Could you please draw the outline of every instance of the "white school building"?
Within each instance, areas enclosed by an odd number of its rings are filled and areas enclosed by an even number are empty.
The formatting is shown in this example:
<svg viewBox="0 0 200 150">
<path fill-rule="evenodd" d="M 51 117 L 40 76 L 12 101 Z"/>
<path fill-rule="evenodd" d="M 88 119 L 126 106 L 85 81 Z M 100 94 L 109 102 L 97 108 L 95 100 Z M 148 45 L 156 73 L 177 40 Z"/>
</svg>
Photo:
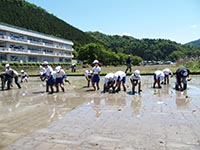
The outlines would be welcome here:
<svg viewBox="0 0 200 150">
<path fill-rule="evenodd" d="M 72 52 L 73 50 L 73 42 L 69 40 L 59 38 L 45 34 L 26 29 L 3 23 L 0 22 L 0 62 L 41 62 L 45 61 L 52 62 L 67 62 L 71 63 L 73 56 Z"/>
</svg>

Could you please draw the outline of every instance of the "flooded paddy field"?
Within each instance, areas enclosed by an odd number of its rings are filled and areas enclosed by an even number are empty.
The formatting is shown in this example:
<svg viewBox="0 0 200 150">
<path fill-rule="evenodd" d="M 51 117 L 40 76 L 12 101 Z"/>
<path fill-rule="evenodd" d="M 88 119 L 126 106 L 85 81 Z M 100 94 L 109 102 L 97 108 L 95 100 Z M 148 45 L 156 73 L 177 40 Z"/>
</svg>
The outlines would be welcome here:
<svg viewBox="0 0 200 150">
<path fill-rule="evenodd" d="M 127 91 L 113 94 L 107 93 L 102 93 L 103 81 L 103 76 L 100 81 L 101 89 L 93 92 L 92 87 L 86 88 L 86 81 L 84 77 L 69 77 L 71 84 L 65 83 L 65 87 L 66 91 L 52 94 L 45 93 L 45 82 L 41 82 L 37 77 L 29 79 L 29 83 L 22 83 L 22 88 L 18 89 L 14 83 L 11 90 L 0 91 L 0 149 L 7 150 L 67 150 L 72 149 L 79 150 L 96 149 L 109 150 L 128 149 L 132 150 L 136 149 L 169 150 L 173 149 L 188 150 L 200 150 L 200 75 L 191 76 L 192 80 L 188 82 L 188 89 L 182 92 L 174 90 L 175 77 L 170 79 L 170 85 L 162 85 L 162 89 L 152 89 L 153 76 L 143 76 L 142 85 L 143 92 L 139 95 L 131 95 L 131 84 L 127 76 Z"/>
</svg>

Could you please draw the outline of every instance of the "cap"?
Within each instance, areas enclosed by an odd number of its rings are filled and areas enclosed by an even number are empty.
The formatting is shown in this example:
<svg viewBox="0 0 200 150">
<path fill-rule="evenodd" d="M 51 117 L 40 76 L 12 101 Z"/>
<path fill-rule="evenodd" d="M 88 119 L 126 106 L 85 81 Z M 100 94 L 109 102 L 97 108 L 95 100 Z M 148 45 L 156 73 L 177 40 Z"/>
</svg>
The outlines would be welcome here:
<svg viewBox="0 0 200 150">
<path fill-rule="evenodd" d="M 48 65 L 48 63 L 49 62 L 45 61 L 44 60 L 43 65 Z"/>
<path fill-rule="evenodd" d="M 58 66 L 55 68 L 56 72 L 59 72 L 61 68 L 61 66 Z"/>
<path fill-rule="evenodd" d="M 25 72 L 23 71 L 25 70 L 21 70 L 21 73 Z"/>
<path fill-rule="evenodd" d="M 94 60 L 93 63 L 94 64 L 99 63 L 99 61 L 98 60 Z"/>
<path fill-rule="evenodd" d="M 5 66 L 6 68 L 9 67 L 9 64 L 6 64 Z"/>
<path fill-rule="evenodd" d="M 140 74 L 140 71 L 139 70 L 135 70 L 134 74 L 137 78 Z"/>
</svg>

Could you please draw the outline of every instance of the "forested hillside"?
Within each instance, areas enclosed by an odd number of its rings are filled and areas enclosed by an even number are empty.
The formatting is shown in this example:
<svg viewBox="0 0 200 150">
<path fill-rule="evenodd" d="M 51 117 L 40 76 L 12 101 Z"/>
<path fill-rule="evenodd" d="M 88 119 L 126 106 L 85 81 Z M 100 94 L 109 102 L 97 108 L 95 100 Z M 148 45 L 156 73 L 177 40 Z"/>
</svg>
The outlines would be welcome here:
<svg viewBox="0 0 200 150">
<path fill-rule="evenodd" d="M 112 36 L 103 34 L 99 32 L 88 32 L 86 33 L 76 28 L 44 10 L 44 9 L 33 4 L 28 3 L 24 0 L 0 0 L 0 22 L 2 22 L 32 30 L 67 39 L 71 40 L 75 43 L 74 48 L 75 48 L 74 55 L 81 60 L 90 63 L 95 58 L 103 58 L 99 61 L 102 61 L 106 64 L 123 64 L 129 54 L 131 54 L 135 60 L 135 64 L 137 64 L 142 60 L 168 60 L 175 61 L 179 59 L 179 58 L 199 56 L 200 52 L 200 48 L 196 48 L 188 45 L 183 45 L 169 40 L 159 39 L 144 39 L 140 40 L 133 37 L 127 36 L 122 36 L 114 35 Z"/>
<path fill-rule="evenodd" d="M 200 47 L 200 39 L 198 40 L 192 41 L 188 43 L 185 44 L 188 45 L 196 47 Z"/>
<path fill-rule="evenodd" d="M 0 0 L 0 22 L 2 22 L 32 30 L 48 34 L 67 39 L 71 40 L 75 43 L 75 47 L 78 47 L 91 42 L 94 42 L 95 40 L 80 30 L 74 27 L 60 19 L 56 17 L 52 14 L 50 14 L 42 8 L 39 7 L 35 5 L 29 3 L 23 0 Z"/>
<path fill-rule="evenodd" d="M 136 55 L 141 57 L 145 60 L 170 60 L 175 61 L 180 58 L 183 58 L 187 56 L 192 57 L 199 56 L 200 54 L 200 49 L 198 48 L 193 47 L 185 45 L 179 44 L 175 42 L 169 40 L 159 39 L 145 39 L 139 40 L 129 36 L 120 36 L 116 35 L 112 36 L 106 35 L 99 32 L 88 32 L 87 34 L 102 42 L 103 43 L 109 48 L 118 53 L 119 52 Z"/>
</svg>

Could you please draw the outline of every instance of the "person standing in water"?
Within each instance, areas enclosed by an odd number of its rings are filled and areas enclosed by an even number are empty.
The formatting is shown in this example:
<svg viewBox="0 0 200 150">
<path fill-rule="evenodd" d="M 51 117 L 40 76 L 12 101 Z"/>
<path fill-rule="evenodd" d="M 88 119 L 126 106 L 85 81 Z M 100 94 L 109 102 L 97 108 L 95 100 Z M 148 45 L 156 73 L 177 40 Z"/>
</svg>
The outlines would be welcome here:
<svg viewBox="0 0 200 150">
<path fill-rule="evenodd" d="M 92 85 L 94 89 L 94 92 L 97 88 L 97 90 L 101 89 L 99 87 L 100 78 L 100 74 L 101 68 L 99 65 L 99 61 L 98 60 L 94 60 L 93 63 L 94 67 L 92 69 L 93 74 L 92 79 Z M 96 87 L 95 85 L 96 83 Z"/>
</svg>

